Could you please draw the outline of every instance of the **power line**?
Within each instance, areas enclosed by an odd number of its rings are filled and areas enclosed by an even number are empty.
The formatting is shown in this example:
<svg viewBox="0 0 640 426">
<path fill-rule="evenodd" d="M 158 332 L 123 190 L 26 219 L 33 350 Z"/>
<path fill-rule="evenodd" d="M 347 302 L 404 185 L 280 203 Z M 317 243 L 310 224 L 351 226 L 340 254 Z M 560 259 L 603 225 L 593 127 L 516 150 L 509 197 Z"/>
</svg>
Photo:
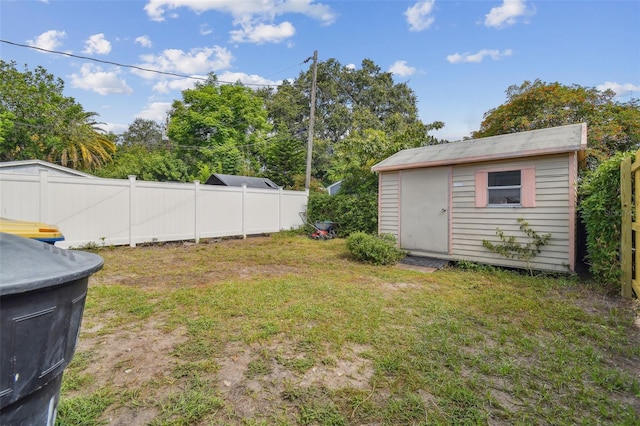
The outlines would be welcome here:
<svg viewBox="0 0 640 426">
<path fill-rule="evenodd" d="M 67 52 L 58 51 L 14 42 L 2 39 L 0 39 L 0 42 L 19 47 L 32 49 L 48 53 L 57 54 L 69 57 L 91 61 L 125 68 L 135 69 L 141 71 L 176 77 L 203 81 L 207 81 L 207 78 L 171 72 L 156 70 L 133 65 L 119 63 L 111 61 L 103 60 L 86 56 L 78 55 Z M 280 85 L 272 84 L 248 83 L 242 83 L 243 85 L 248 86 L 271 87 L 277 87 Z M 235 82 L 223 81 L 217 80 L 216 83 L 225 84 L 235 84 Z"/>
</svg>

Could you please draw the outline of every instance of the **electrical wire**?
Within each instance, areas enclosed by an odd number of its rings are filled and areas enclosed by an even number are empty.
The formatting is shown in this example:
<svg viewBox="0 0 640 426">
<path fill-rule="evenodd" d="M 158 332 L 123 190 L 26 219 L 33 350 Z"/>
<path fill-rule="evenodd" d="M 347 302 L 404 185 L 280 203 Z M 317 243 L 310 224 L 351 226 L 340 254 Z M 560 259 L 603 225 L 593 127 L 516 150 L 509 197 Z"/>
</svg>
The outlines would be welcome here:
<svg viewBox="0 0 640 426">
<path fill-rule="evenodd" d="M 198 80 L 207 82 L 208 78 L 171 72 L 151 69 L 133 65 L 126 64 L 94 58 L 86 56 L 78 55 L 67 52 L 57 51 L 10 41 L 2 39 L 0 39 L 0 42 L 18 47 L 27 48 L 53 54 L 57 54 L 69 57 L 91 61 L 125 68 L 135 69 L 141 71 L 176 77 L 181 78 Z M 246 86 L 271 87 L 278 87 L 279 84 L 244 83 L 242 84 Z M 216 83 L 223 84 L 237 84 L 233 82 L 217 80 Z"/>
</svg>

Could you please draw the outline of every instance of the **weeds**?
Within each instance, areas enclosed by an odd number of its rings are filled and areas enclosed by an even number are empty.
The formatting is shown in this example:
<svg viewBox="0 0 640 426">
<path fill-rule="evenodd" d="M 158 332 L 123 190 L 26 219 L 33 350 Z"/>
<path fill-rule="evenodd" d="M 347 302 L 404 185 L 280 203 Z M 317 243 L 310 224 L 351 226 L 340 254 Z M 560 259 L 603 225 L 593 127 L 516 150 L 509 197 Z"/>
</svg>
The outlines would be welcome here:
<svg viewBox="0 0 640 426">
<path fill-rule="evenodd" d="M 135 249 L 119 248 L 102 251 L 106 266 L 91 279 L 81 338 L 84 343 L 64 375 L 58 424 L 99 424 L 110 417 L 124 424 L 132 419 L 116 418 L 124 409 L 151 412 L 145 424 L 159 425 L 204 424 L 281 425 L 422 424 L 637 424 L 640 420 L 640 337 L 631 305 L 581 284 L 577 279 L 545 276 L 534 277 L 498 269 L 464 265 L 427 275 L 390 266 L 365 265 L 351 260 L 344 239 L 319 243 L 302 236 L 281 236 L 186 246 L 168 245 Z M 133 381 L 122 391 L 123 371 L 139 365 L 132 353 L 117 359 L 100 340 L 134 332 L 150 325 L 162 336 L 181 331 L 153 376 Z M 105 373 L 87 373 L 90 366 L 98 364 Z M 88 333 L 86 324 L 96 327 Z"/>
</svg>

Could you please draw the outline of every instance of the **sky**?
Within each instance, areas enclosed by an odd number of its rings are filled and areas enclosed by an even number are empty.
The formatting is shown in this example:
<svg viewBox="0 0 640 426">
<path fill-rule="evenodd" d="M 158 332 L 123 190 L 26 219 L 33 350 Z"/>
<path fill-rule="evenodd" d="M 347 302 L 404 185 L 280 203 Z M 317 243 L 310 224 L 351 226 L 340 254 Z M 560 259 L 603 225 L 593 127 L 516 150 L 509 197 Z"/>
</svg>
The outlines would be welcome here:
<svg viewBox="0 0 640 426">
<path fill-rule="evenodd" d="M 286 79 L 294 79 L 312 65 L 308 60 L 317 50 L 319 62 L 333 58 L 344 65 L 359 68 L 363 60 L 370 59 L 383 71 L 392 73 L 395 83 L 405 82 L 417 96 L 420 119 L 426 123 L 442 121 L 446 126 L 433 135 L 453 141 L 461 139 L 480 128 L 484 113 L 505 103 L 507 87 L 537 80 L 614 91 L 621 103 L 640 97 L 640 0 L 492 0 L 406 0 L 139 0 L 74 1 L 40 0 L 0 0 L 0 60 L 17 62 L 18 69 L 42 67 L 65 82 L 64 95 L 75 98 L 85 110 L 96 113 L 105 130 L 121 134 L 137 117 L 163 122 L 173 100 L 180 99 L 182 92 L 213 71 L 222 83 L 240 81 L 255 88 L 267 85 L 276 86 Z"/>
</svg>

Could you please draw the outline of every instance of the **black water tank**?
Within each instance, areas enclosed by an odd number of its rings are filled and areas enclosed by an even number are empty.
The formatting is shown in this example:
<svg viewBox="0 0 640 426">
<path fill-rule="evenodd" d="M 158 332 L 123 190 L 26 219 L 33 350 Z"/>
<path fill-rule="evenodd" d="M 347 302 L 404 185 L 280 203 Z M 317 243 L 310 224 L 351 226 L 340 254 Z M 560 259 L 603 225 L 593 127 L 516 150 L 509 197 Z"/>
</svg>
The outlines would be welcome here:
<svg viewBox="0 0 640 426">
<path fill-rule="evenodd" d="M 85 303 L 89 276 L 103 267 L 103 258 L 91 253 L 62 249 L 49 244 L 0 232 L 0 426 L 33 425 L 54 425 L 56 416 L 63 371 L 72 359 L 75 350 Z"/>
</svg>

